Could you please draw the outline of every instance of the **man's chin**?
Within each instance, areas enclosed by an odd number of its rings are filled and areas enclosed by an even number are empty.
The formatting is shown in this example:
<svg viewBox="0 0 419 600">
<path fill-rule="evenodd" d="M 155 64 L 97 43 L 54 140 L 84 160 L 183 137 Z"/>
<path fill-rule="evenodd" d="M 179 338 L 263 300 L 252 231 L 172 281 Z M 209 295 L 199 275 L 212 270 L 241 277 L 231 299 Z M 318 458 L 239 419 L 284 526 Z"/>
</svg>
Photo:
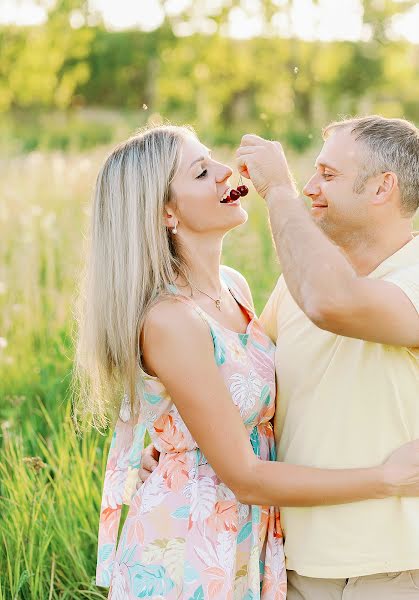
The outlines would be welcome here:
<svg viewBox="0 0 419 600">
<path fill-rule="evenodd" d="M 314 222 L 316 222 L 319 226 L 327 221 L 326 216 L 327 209 L 325 208 L 312 208 L 311 211 L 311 216 Z"/>
<path fill-rule="evenodd" d="M 324 234 L 333 239 L 333 233 L 336 232 L 336 229 L 330 221 L 326 217 L 325 212 L 321 213 L 318 212 L 314 214 L 312 212 L 312 217 L 315 224 L 322 230 Z"/>
</svg>

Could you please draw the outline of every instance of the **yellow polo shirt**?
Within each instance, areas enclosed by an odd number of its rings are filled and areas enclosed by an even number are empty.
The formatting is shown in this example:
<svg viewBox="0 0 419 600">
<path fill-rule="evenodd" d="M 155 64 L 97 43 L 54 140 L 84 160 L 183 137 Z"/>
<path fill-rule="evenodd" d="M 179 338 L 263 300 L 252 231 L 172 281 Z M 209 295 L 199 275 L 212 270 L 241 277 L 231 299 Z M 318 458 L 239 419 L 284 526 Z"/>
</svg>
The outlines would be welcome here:
<svg viewBox="0 0 419 600">
<path fill-rule="evenodd" d="M 278 390 L 275 429 L 278 446 L 278 461 L 323 468 L 367 467 L 382 463 L 392 451 L 404 443 L 419 437 L 419 349 L 409 349 L 344 337 L 320 329 L 311 322 L 292 299 L 282 276 L 261 315 L 262 325 L 276 344 L 276 366 Z M 281 508 L 281 520 L 284 531 L 287 568 L 306 576 L 322 578 L 345 578 L 385 572 L 419 569 L 419 498 L 393 498 L 364 501 L 345 505 L 304 508 Z M 378 266 L 368 277 L 390 281 L 402 289 L 419 312 L 419 235 Z"/>
</svg>

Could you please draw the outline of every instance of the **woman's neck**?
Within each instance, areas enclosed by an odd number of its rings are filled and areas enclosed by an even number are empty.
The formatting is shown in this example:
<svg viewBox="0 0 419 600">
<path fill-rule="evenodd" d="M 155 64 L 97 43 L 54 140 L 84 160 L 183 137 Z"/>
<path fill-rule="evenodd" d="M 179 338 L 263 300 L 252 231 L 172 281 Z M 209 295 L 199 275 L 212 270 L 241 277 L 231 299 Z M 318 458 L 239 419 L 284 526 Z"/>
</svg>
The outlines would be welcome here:
<svg viewBox="0 0 419 600">
<path fill-rule="evenodd" d="M 195 238 L 187 240 L 187 244 L 183 243 L 183 252 L 188 265 L 190 282 L 197 288 L 205 292 L 214 297 L 218 297 L 221 289 L 220 268 L 220 264 L 222 249 L 222 239 L 204 239 L 199 235 L 199 239 Z M 180 286 L 188 284 L 180 277 L 174 282 Z"/>
</svg>

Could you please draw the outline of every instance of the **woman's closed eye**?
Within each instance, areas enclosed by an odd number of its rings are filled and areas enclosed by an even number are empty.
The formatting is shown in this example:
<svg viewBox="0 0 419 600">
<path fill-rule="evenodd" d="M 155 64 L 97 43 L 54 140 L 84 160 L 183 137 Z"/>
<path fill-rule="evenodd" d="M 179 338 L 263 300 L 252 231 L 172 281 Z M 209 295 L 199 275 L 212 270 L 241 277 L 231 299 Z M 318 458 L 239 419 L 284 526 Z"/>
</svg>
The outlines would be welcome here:
<svg viewBox="0 0 419 600">
<path fill-rule="evenodd" d="M 327 173 L 323 173 L 322 176 L 324 179 L 328 181 L 329 180 L 333 177 L 333 174 Z"/>
<path fill-rule="evenodd" d="M 206 176 L 208 172 L 207 169 L 204 169 L 201 174 L 196 177 L 198 178 L 202 178 Z"/>
</svg>

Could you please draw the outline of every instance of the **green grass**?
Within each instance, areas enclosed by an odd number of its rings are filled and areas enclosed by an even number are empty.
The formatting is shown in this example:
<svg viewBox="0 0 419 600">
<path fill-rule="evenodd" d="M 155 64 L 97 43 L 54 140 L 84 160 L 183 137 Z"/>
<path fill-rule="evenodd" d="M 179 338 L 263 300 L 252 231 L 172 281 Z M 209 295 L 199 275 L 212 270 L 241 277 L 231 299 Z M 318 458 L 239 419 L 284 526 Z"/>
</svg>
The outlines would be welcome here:
<svg viewBox="0 0 419 600">
<path fill-rule="evenodd" d="M 36 456 L 28 456 L 25 451 L 25 443 L 18 432 L 7 432 L 3 439 L 2 460 L 0 464 L 2 525 L 0 530 L 5 552 L 1 560 L 1 593 L 4 598 L 18 598 L 23 600 L 35 598 L 98 598 L 103 597 L 93 581 L 95 562 L 97 518 L 100 505 L 100 489 L 104 467 L 103 440 L 96 434 L 87 434 L 80 440 L 74 435 L 68 409 L 64 410 L 61 420 L 54 422 L 42 402 L 38 401 L 38 410 L 42 415 L 48 428 L 48 436 L 40 435 L 34 426 L 28 425 L 27 430 L 37 451 Z"/>
</svg>

